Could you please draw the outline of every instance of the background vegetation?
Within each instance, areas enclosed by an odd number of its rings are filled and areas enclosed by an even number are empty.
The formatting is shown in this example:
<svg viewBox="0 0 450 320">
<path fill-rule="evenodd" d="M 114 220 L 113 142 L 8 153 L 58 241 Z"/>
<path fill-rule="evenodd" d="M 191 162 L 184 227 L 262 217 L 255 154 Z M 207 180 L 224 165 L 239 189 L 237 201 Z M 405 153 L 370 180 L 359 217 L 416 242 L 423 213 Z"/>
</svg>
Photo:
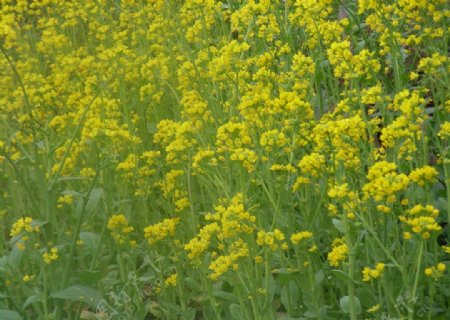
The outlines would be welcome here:
<svg viewBox="0 0 450 320">
<path fill-rule="evenodd" d="M 239 1 L 191 0 L 115 1 L 0 1 L 0 263 L 0 319 L 450 319 L 449 265 L 450 175 L 449 145 L 450 128 L 449 65 L 448 52 L 450 7 L 447 0 L 381 1 L 284 0 Z"/>
</svg>

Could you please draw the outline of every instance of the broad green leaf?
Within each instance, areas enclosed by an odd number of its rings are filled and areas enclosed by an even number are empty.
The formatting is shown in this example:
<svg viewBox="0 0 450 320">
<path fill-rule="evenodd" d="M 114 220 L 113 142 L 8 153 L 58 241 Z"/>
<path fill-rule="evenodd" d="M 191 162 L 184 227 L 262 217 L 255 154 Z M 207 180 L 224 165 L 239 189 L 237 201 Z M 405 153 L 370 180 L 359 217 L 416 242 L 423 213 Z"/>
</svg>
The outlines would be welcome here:
<svg viewBox="0 0 450 320">
<path fill-rule="evenodd" d="M 334 269 L 335 270 L 331 270 L 331 272 L 333 275 L 335 277 L 340 280 L 344 282 L 346 282 L 350 279 L 346 273 L 340 270 Z"/>
<path fill-rule="evenodd" d="M 187 310 L 181 313 L 181 318 L 183 319 L 190 320 L 194 320 L 196 315 L 196 310 L 194 309 L 189 309 L 191 310 Z"/>
<path fill-rule="evenodd" d="M 99 240 L 99 236 L 97 234 L 90 232 L 81 232 L 79 236 L 80 238 L 86 246 L 90 251 L 95 251 L 97 248 Z"/>
<path fill-rule="evenodd" d="M 231 304 L 229 308 L 230 308 L 230 312 L 233 318 L 234 319 L 238 320 L 242 319 L 242 313 L 241 306 L 237 304 Z"/>
<path fill-rule="evenodd" d="M 94 210 L 98 203 L 102 195 L 103 191 L 103 189 L 99 188 L 94 188 L 90 193 L 88 201 L 85 209 L 87 214 L 90 214 Z"/>
<path fill-rule="evenodd" d="M 96 283 L 100 281 L 102 277 L 102 273 L 98 270 L 82 270 L 77 274 L 78 280 L 79 278 L 79 283 L 84 284 L 89 284 Z"/>
<path fill-rule="evenodd" d="M 78 301 L 83 302 L 93 307 L 95 307 L 99 304 L 103 297 L 99 292 L 92 288 L 86 286 L 78 285 L 73 285 L 59 292 L 52 294 L 51 297 L 54 298 L 73 301 Z"/>
<path fill-rule="evenodd" d="M 345 233 L 345 227 L 341 220 L 337 219 L 332 219 L 332 222 L 335 227 L 339 232 L 344 233 Z"/>
<path fill-rule="evenodd" d="M 23 251 L 19 249 L 15 244 L 13 247 L 13 248 L 10 253 L 8 258 L 8 262 L 9 266 L 13 269 L 17 269 L 18 268 L 23 255 Z"/>
<path fill-rule="evenodd" d="M 40 302 L 42 301 L 42 297 L 39 295 L 35 294 L 27 298 L 24 303 L 22 307 L 22 310 L 24 310 L 31 304 L 36 302 Z"/>
<path fill-rule="evenodd" d="M 189 285 L 192 288 L 198 291 L 200 291 L 202 290 L 201 285 L 199 282 L 191 277 L 188 277 L 184 279 L 185 283 Z"/>
<path fill-rule="evenodd" d="M 213 294 L 214 297 L 222 299 L 228 301 L 233 302 L 237 302 L 240 300 L 236 296 L 230 293 L 223 291 L 214 291 Z"/>
<path fill-rule="evenodd" d="M 345 296 L 340 299 L 340 305 L 343 311 L 348 314 L 350 313 L 350 298 L 349 296 Z M 360 302 L 358 298 L 356 297 L 354 297 L 355 309 L 355 311 L 357 315 L 361 313 L 362 310 Z"/>
<path fill-rule="evenodd" d="M 3 320 L 21 320 L 23 319 L 21 315 L 17 312 L 16 311 L 0 309 L 0 319 Z"/>
<path fill-rule="evenodd" d="M 316 284 L 320 284 L 323 280 L 324 278 L 324 274 L 322 270 L 320 270 L 315 273 L 315 282 Z"/>
<path fill-rule="evenodd" d="M 290 281 L 287 286 L 284 286 L 281 292 L 281 301 L 285 308 L 290 311 L 288 307 L 294 307 L 298 306 L 299 303 L 300 293 L 299 289 L 295 281 Z"/>
</svg>

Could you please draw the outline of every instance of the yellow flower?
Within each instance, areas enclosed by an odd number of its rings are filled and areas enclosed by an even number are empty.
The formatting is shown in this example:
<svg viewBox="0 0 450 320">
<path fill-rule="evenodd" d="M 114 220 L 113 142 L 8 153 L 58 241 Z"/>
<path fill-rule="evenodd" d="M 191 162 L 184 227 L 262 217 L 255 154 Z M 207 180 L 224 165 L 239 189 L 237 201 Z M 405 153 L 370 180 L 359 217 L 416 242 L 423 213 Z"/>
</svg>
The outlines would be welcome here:
<svg viewBox="0 0 450 320">
<path fill-rule="evenodd" d="M 300 243 L 302 240 L 311 238 L 313 235 L 313 233 L 308 231 L 303 231 L 296 233 L 292 235 L 290 239 L 292 243 L 296 245 Z"/>
<path fill-rule="evenodd" d="M 175 227 L 179 222 L 180 218 L 176 217 L 177 218 L 165 219 L 161 222 L 148 226 L 144 230 L 144 236 L 147 240 L 150 245 L 154 244 L 159 241 L 164 239 L 169 236 L 173 236 L 175 233 Z"/>
<path fill-rule="evenodd" d="M 332 248 L 331 252 L 329 252 L 327 258 L 331 266 L 339 267 L 340 262 L 346 260 L 348 253 L 348 249 L 347 245 L 343 242 L 343 239 L 338 238 L 333 241 Z"/>
<path fill-rule="evenodd" d="M 429 166 L 425 166 L 420 168 L 419 168 L 412 171 L 409 175 L 409 179 L 414 182 L 418 184 L 419 186 L 423 186 L 427 183 L 431 184 L 436 182 L 436 179 L 438 175 L 438 171 L 433 167 Z"/>
<path fill-rule="evenodd" d="M 54 261 L 58 259 L 59 255 L 58 254 L 58 250 L 56 247 L 52 247 L 48 253 L 48 251 L 43 254 L 43 259 L 46 264 L 49 264 Z"/>
<path fill-rule="evenodd" d="M 385 266 L 385 264 L 383 263 L 377 263 L 376 267 L 374 269 L 368 268 L 370 267 L 365 267 L 362 272 L 363 276 L 363 281 L 370 281 L 374 279 L 376 279 L 382 276 Z"/>
<path fill-rule="evenodd" d="M 445 121 L 447 122 L 442 123 L 440 130 L 438 134 L 438 136 L 442 139 L 446 139 L 450 137 L 450 121 Z"/>
<path fill-rule="evenodd" d="M 442 231 L 442 227 L 437 223 L 436 219 L 440 212 L 431 205 L 421 206 L 423 205 L 417 205 L 412 208 L 406 211 L 406 214 L 399 216 L 399 220 L 412 230 L 413 232 L 422 236 L 422 238 L 426 239 L 430 238 L 432 232 Z"/>
<path fill-rule="evenodd" d="M 286 250 L 287 248 L 284 242 L 282 242 L 285 238 L 284 234 L 280 231 L 280 230 L 276 229 L 272 232 L 267 232 L 262 230 L 257 233 L 257 236 L 256 243 L 261 246 L 267 246 L 273 251 L 277 250 L 280 246 L 282 250 Z"/>
<path fill-rule="evenodd" d="M 368 313 L 373 313 L 377 312 L 380 308 L 380 305 L 378 304 L 376 305 L 375 305 L 368 309 L 367 310 Z"/>
<path fill-rule="evenodd" d="M 436 281 L 443 276 L 446 270 L 446 265 L 443 263 L 439 263 L 435 266 L 433 266 L 426 268 L 425 268 L 424 272 L 426 276 L 433 278 Z"/>
<path fill-rule="evenodd" d="M 406 190 L 410 181 L 407 175 L 403 174 L 398 174 L 396 171 L 397 167 L 394 163 L 390 163 L 385 161 L 379 161 L 372 166 L 367 174 L 368 182 L 362 187 L 366 198 L 372 197 L 376 201 L 386 201 L 390 203 L 395 202 L 397 193 Z"/>
<path fill-rule="evenodd" d="M 31 233 L 32 232 L 39 232 L 40 228 L 38 226 L 32 227 L 33 221 L 34 220 L 30 217 L 26 217 L 24 218 L 20 218 L 14 223 L 10 232 L 10 237 L 14 237 L 23 232 Z"/>
<path fill-rule="evenodd" d="M 176 286 L 177 284 L 177 273 L 175 273 L 166 278 L 164 282 L 166 286 Z"/>
<path fill-rule="evenodd" d="M 135 229 L 133 227 L 128 225 L 128 222 L 126 218 L 123 214 L 118 214 L 116 215 L 112 215 L 108 221 L 107 227 L 110 231 L 112 236 L 116 243 L 120 244 L 124 244 L 125 243 L 127 239 L 127 235 Z"/>
<path fill-rule="evenodd" d="M 29 282 L 33 280 L 35 276 L 36 275 L 29 275 L 27 274 L 23 276 L 22 280 L 25 282 Z"/>
</svg>

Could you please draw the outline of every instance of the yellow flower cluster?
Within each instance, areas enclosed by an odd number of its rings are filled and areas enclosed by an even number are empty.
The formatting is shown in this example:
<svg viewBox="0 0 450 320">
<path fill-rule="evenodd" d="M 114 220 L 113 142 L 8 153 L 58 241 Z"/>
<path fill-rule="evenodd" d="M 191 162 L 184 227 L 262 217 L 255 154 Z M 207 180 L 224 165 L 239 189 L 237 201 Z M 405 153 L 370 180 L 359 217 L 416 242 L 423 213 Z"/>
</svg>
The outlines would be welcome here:
<svg viewBox="0 0 450 320">
<path fill-rule="evenodd" d="M 346 260 L 347 259 L 348 251 L 348 247 L 345 243 L 343 239 L 339 238 L 337 238 L 333 241 L 332 246 L 332 250 L 328 253 L 327 258 L 331 266 L 338 267 L 341 262 Z"/>
<path fill-rule="evenodd" d="M 73 195 L 71 194 L 67 194 L 60 196 L 57 200 L 58 204 L 57 206 L 58 208 L 62 208 L 65 205 L 69 205 L 73 203 Z"/>
<path fill-rule="evenodd" d="M 359 143 L 367 139 L 366 130 L 366 124 L 359 114 L 357 114 L 351 117 L 345 118 L 338 116 L 335 119 L 324 117 L 321 120 L 312 130 L 312 135 L 316 146 L 315 151 L 324 155 L 333 154 L 334 164 L 337 168 L 342 164 L 349 169 L 358 168 L 361 162 Z"/>
<path fill-rule="evenodd" d="M 247 211 L 245 209 L 243 201 L 244 197 L 242 193 L 238 193 L 230 200 L 227 206 L 221 205 L 215 206 L 215 212 L 206 215 L 204 220 L 211 221 L 216 221 L 220 223 L 220 232 L 218 236 L 220 240 L 230 238 L 238 234 L 243 233 L 251 234 L 255 227 L 254 222 L 256 221 L 256 217 L 252 215 Z"/>
<path fill-rule="evenodd" d="M 230 156 L 230 160 L 242 162 L 242 166 L 250 173 L 254 171 L 256 169 L 255 165 L 258 159 L 256 152 L 247 148 L 236 148 L 238 149 L 233 149 L 231 154 Z"/>
<path fill-rule="evenodd" d="M 202 129 L 204 121 L 212 121 L 211 111 L 208 109 L 207 102 L 204 101 L 202 97 L 198 92 L 194 90 L 189 91 L 185 92 L 181 101 L 183 108 L 182 114 L 186 120 L 193 124 L 196 129 Z"/>
<path fill-rule="evenodd" d="M 363 281 L 367 282 L 380 277 L 383 275 L 383 272 L 385 268 L 385 264 L 383 263 L 377 263 L 374 269 L 367 267 L 364 268 L 362 272 L 363 277 Z"/>
<path fill-rule="evenodd" d="M 149 245 L 155 244 L 159 241 L 164 239 L 169 236 L 173 236 L 175 233 L 175 228 L 178 223 L 180 219 L 177 216 L 176 218 L 166 219 L 160 222 L 153 225 L 147 226 L 144 230 L 144 236 L 147 240 Z"/>
<path fill-rule="evenodd" d="M 313 233 L 309 231 L 301 231 L 291 235 L 290 239 L 293 244 L 296 245 L 306 239 L 310 239 L 313 235 Z"/>
<path fill-rule="evenodd" d="M 273 129 L 265 132 L 261 134 L 260 139 L 260 145 L 263 146 L 266 152 L 271 152 L 274 146 L 282 147 L 288 143 L 287 139 L 284 133 L 283 132 L 279 132 L 277 129 Z"/>
<path fill-rule="evenodd" d="M 407 175 L 395 172 L 397 168 L 396 164 L 384 161 L 378 161 L 369 170 L 367 176 L 368 182 L 362 187 L 366 197 L 370 197 L 377 201 L 386 201 L 390 203 L 394 202 L 397 198 L 396 194 L 401 191 L 404 191 L 409 185 L 410 181 Z"/>
<path fill-rule="evenodd" d="M 245 257 L 249 255 L 249 250 L 248 246 L 242 239 L 238 239 L 230 245 L 229 252 L 228 254 L 219 256 L 209 265 L 208 269 L 212 270 L 212 273 L 208 276 L 212 280 L 217 280 L 220 276 L 228 271 L 231 267 L 234 271 L 238 270 L 237 260 L 242 257 Z"/>
<path fill-rule="evenodd" d="M 410 227 L 413 232 L 419 234 L 424 239 L 430 238 L 432 232 L 440 231 L 443 228 L 437 223 L 436 219 L 439 215 L 439 211 L 431 205 L 421 206 L 423 205 L 417 205 L 412 208 L 406 211 L 406 214 L 399 216 L 399 220 L 406 225 Z M 408 233 L 406 233 L 406 238 L 409 238 Z"/>
<path fill-rule="evenodd" d="M 217 129 L 216 140 L 217 152 L 222 153 L 228 151 L 232 151 L 236 149 L 241 149 L 247 146 L 252 146 L 252 140 L 249 134 L 247 126 L 245 123 L 232 122 L 228 122 Z"/>
<path fill-rule="evenodd" d="M 27 233 L 38 232 L 40 231 L 40 228 L 37 226 L 32 227 L 33 221 L 34 220 L 30 217 L 24 217 L 26 218 L 21 218 L 16 221 L 12 226 L 10 233 L 10 237 L 15 237 L 23 232 Z"/>
<path fill-rule="evenodd" d="M 37 233 L 41 232 L 39 226 L 33 226 L 33 219 L 30 217 L 26 217 L 24 218 L 20 218 L 13 224 L 11 229 L 10 231 L 10 235 L 11 237 L 15 237 L 21 235 L 20 240 L 21 241 L 16 242 L 16 246 L 21 250 L 25 250 L 25 243 L 29 238 L 29 234 L 33 233 Z"/>
<path fill-rule="evenodd" d="M 437 76 L 440 68 L 444 68 L 448 64 L 449 60 L 448 56 L 445 56 L 438 53 L 434 53 L 431 57 L 425 57 L 420 60 L 418 67 L 418 71 L 421 71 L 425 73 L 433 76 Z"/>
<path fill-rule="evenodd" d="M 207 249 L 211 249 L 211 255 L 214 259 L 207 267 L 213 272 L 209 275 L 209 279 L 216 280 L 230 269 L 237 270 L 238 266 L 237 260 L 250 254 L 248 245 L 241 237 L 245 234 L 252 234 L 254 229 L 255 216 L 251 215 L 245 210 L 243 202 L 243 194 L 239 193 L 229 200 L 225 199 L 220 199 L 220 204 L 214 207 L 214 213 L 208 213 L 205 217 L 205 221 L 211 221 L 201 229 L 199 233 L 183 247 L 188 253 L 188 259 L 196 261 Z M 216 244 L 220 254 L 213 250 L 214 243 Z"/>
<path fill-rule="evenodd" d="M 325 157 L 321 154 L 313 152 L 313 153 L 306 155 L 302 158 L 298 164 L 298 166 L 303 174 L 306 175 L 311 175 L 312 177 L 316 177 L 319 175 L 320 171 L 324 169 L 325 163 Z"/>
<path fill-rule="evenodd" d="M 48 253 L 48 251 L 44 252 L 44 253 L 42 256 L 45 263 L 48 264 L 52 263 L 52 262 L 57 260 L 59 257 L 58 253 L 58 249 L 56 247 L 52 247 Z"/>
<path fill-rule="evenodd" d="M 446 121 L 441 125 L 440 130 L 438 134 L 438 136 L 442 139 L 448 139 L 450 136 L 450 121 Z"/>
<path fill-rule="evenodd" d="M 203 227 L 195 238 L 191 239 L 184 247 L 185 250 L 188 251 L 188 255 L 189 259 L 193 260 L 197 258 L 207 249 L 210 244 L 210 241 L 213 234 L 220 231 L 219 223 L 215 223 L 210 223 Z"/>
<path fill-rule="evenodd" d="M 28 282 L 32 281 L 35 277 L 35 275 L 31 275 L 25 274 L 27 275 L 24 275 L 22 279 L 25 283 Z"/>
<path fill-rule="evenodd" d="M 435 266 L 429 267 L 424 270 L 425 275 L 434 279 L 435 280 L 437 280 L 443 277 L 444 274 L 446 269 L 446 265 L 443 263 L 439 263 Z"/>
<path fill-rule="evenodd" d="M 436 182 L 436 179 L 438 175 L 438 171 L 433 167 L 429 166 L 423 166 L 423 167 L 413 170 L 409 175 L 409 179 L 412 181 L 416 183 L 420 186 L 425 186 L 425 184 L 432 184 Z"/>
<path fill-rule="evenodd" d="M 167 286 L 176 286 L 177 284 L 177 273 L 174 273 L 172 274 L 165 279 L 164 284 Z"/>
<path fill-rule="evenodd" d="M 123 244 L 127 241 L 128 237 L 128 234 L 132 232 L 134 229 L 133 227 L 128 225 L 128 222 L 126 218 L 123 214 L 115 214 L 117 215 L 112 215 L 109 219 L 107 224 L 107 228 L 111 233 L 111 235 L 117 244 Z"/>
<path fill-rule="evenodd" d="M 192 174 L 194 175 L 198 173 L 203 173 L 205 172 L 203 167 L 206 167 L 206 164 L 210 166 L 217 166 L 218 161 L 216 157 L 215 156 L 215 151 L 211 150 L 203 150 L 201 149 L 194 155 L 192 165 L 193 172 Z"/>
<path fill-rule="evenodd" d="M 366 49 L 364 49 L 356 55 L 353 55 L 350 50 L 350 42 L 347 40 L 343 40 L 345 41 L 332 43 L 327 52 L 328 58 L 330 62 L 334 67 L 334 74 L 337 78 L 341 78 L 347 81 L 353 79 L 359 78 L 370 79 L 374 78 L 381 68 L 379 61 L 373 57 L 373 53 Z"/>
<path fill-rule="evenodd" d="M 420 139 L 422 132 L 422 126 L 427 117 L 425 114 L 424 106 L 426 101 L 420 94 L 424 93 L 417 90 L 411 91 L 407 90 L 403 90 L 396 94 L 392 102 L 388 105 L 388 109 L 395 111 L 400 111 L 402 114 L 397 117 L 390 123 L 389 123 L 382 129 L 380 138 L 383 146 L 383 151 L 390 148 L 396 150 L 397 158 L 400 159 L 412 160 L 412 156 L 418 148 L 417 143 Z"/>
<path fill-rule="evenodd" d="M 274 229 L 274 231 L 272 232 L 267 232 L 262 230 L 257 233 L 257 237 L 256 242 L 259 246 L 267 246 L 273 251 L 278 250 L 276 249 L 281 248 L 283 250 L 287 250 L 288 246 L 286 242 L 284 242 L 285 238 L 285 235 L 278 229 Z"/>
<path fill-rule="evenodd" d="M 336 21 L 330 18 L 334 12 L 332 2 L 331 0 L 309 1 L 297 0 L 293 2 L 294 6 L 294 11 L 288 16 L 293 25 L 297 25 L 304 28 L 307 34 L 307 44 L 309 48 L 317 47 L 321 41 L 326 45 L 329 45 L 330 43 L 339 39 L 343 32 L 342 26 Z"/>
</svg>

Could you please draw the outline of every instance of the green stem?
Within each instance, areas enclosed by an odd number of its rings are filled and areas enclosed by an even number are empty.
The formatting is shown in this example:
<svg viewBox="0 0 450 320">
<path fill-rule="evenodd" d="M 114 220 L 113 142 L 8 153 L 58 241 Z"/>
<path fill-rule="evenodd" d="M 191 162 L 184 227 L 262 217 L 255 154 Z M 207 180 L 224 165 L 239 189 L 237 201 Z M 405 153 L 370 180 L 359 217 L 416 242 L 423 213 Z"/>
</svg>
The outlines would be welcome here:
<svg viewBox="0 0 450 320">
<path fill-rule="evenodd" d="M 413 318 L 414 320 L 414 307 L 416 300 L 416 293 L 418 285 L 419 277 L 421 269 L 421 264 L 423 252 L 424 243 L 422 239 L 419 248 L 419 253 L 415 270 L 416 271 L 413 289 L 411 298 L 409 300 L 408 315 L 408 319 L 412 320 Z"/>
<path fill-rule="evenodd" d="M 450 165 L 450 160 L 448 159 L 444 159 L 444 166 L 443 164 L 444 169 L 444 173 L 446 189 L 447 197 L 447 212 L 448 222 L 450 226 L 450 175 L 449 169 Z M 450 239 L 450 227 L 448 229 L 448 235 Z"/>
<path fill-rule="evenodd" d="M 90 195 L 93 189 L 98 177 L 98 170 L 97 173 L 93 180 L 87 193 L 80 201 L 83 201 L 82 207 L 77 220 L 72 240 L 71 241 L 68 257 L 65 265 L 63 271 L 62 279 L 60 287 L 61 290 L 65 288 L 68 282 L 70 267 L 72 266 L 73 258 L 75 253 L 76 243 L 78 239 L 85 213 L 89 195 Z M 62 304 L 59 300 L 56 309 L 56 319 L 62 318 Z"/>
<path fill-rule="evenodd" d="M 47 275 L 47 271 L 44 266 L 44 276 L 43 295 L 43 306 L 45 319 L 47 319 L 49 318 L 48 305 L 48 299 L 47 294 L 48 296 L 48 290 L 47 285 L 48 287 Z"/>
<path fill-rule="evenodd" d="M 349 258 L 348 279 L 349 277 L 348 284 L 349 306 L 350 316 L 351 320 L 356 320 L 357 318 L 356 306 L 355 301 L 355 292 L 354 281 L 355 261 L 356 263 L 355 255 L 353 247 L 349 247 L 349 252 L 350 250 Z"/>
<path fill-rule="evenodd" d="M 267 310 L 270 304 L 269 298 L 270 299 L 269 295 L 270 283 L 270 276 L 271 272 L 270 267 L 270 253 L 268 250 L 270 249 L 266 249 L 265 259 L 264 264 L 265 262 L 265 297 L 264 310 Z"/>
<path fill-rule="evenodd" d="M 117 254 L 117 259 L 119 267 L 121 278 L 121 279 L 123 282 L 127 282 L 127 278 L 126 267 L 123 259 L 122 254 L 123 253 L 119 252 Z"/>
</svg>

